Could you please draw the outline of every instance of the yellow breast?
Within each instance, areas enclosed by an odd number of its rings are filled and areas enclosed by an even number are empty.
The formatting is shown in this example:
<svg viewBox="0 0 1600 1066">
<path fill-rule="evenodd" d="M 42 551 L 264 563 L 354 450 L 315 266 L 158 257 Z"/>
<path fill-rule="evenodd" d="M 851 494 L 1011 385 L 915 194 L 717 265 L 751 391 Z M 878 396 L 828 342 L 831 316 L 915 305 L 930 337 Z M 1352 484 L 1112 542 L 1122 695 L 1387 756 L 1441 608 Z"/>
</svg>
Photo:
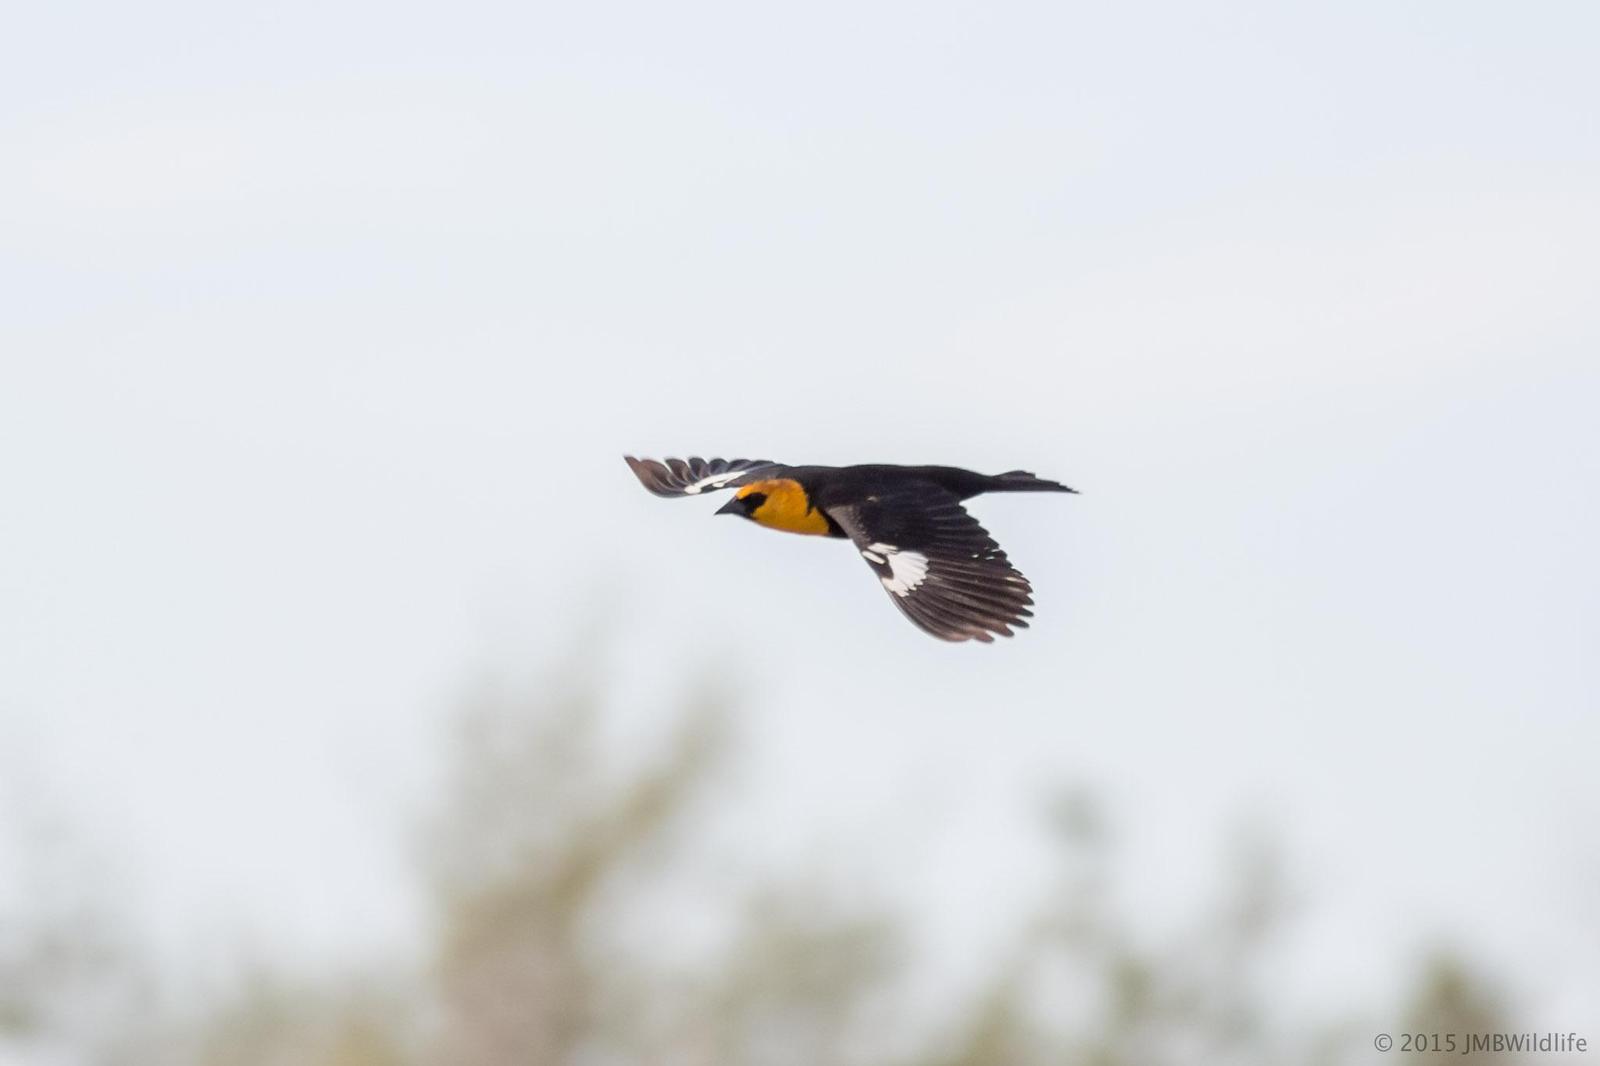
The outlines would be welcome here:
<svg viewBox="0 0 1600 1066">
<path fill-rule="evenodd" d="M 773 479 L 758 482 L 742 487 L 739 493 L 740 497 L 758 492 L 765 494 L 766 500 L 750 515 L 756 522 L 773 529 L 808 535 L 828 535 L 829 527 L 826 517 L 814 507 L 801 484 L 791 479 Z"/>
</svg>

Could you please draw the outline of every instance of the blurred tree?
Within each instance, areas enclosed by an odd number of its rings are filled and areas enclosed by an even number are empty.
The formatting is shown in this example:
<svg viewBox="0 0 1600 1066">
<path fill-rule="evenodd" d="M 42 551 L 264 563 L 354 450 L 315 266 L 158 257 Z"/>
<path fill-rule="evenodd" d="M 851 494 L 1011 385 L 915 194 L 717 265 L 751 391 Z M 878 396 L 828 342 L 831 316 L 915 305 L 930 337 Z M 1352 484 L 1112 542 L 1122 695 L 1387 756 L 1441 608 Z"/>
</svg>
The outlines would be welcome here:
<svg viewBox="0 0 1600 1066">
<path fill-rule="evenodd" d="M 161 1061 L 191 1063 L 195 1066 L 403 1066 L 410 1061 L 405 1036 L 411 1026 L 400 1001 L 377 990 L 384 982 L 370 977 L 356 977 L 337 982 L 299 984 L 259 971 L 248 976 L 234 995 L 211 1007 L 190 1028 L 123 1048 L 120 1055 L 126 1063 Z"/>
<path fill-rule="evenodd" d="M 1407 1061 L 1422 1066 L 1437 1066 L 1468 1061 L 1474 1066 L 1506 1066 L 1518 1060 L 1513 1054 L 1478 1050 L 1465 1058 L 1459 1045 L 1453 1052 L 1442 1044 L 1435 1049 L 1433 1035 L 1507 1033 L 1519 1029 L 1508 1018 L 1501 997 L 1493 991 L 1453 953 L 1443 951 L 1426 960 L 1418 987 L 1406 1012 L 1403 1032 L 1421 1038 L 1426 1051 L 1407 1056 Z"/>
<path fill-rule="evenodd" d="M 0 1066 L 11 1066 L 12 1060 L 34 1062 L 69 1035 L 83 1047 L 147 1007 L 146 984 L 141 978 L 134 947 L 125 936 L 130 923 L 107 887 L 115 883 L 95 856 L 78 844 L 61 820 L 37 804 L 29 805 L 17 786 L 28 774 L 12 777 L 0 826 L 9 862 L 0 863 Z"/>
<path fill-rule="evenodd" d="M 899 935 L 887 919 L 832 907 L 823 892 L 788 889 L 768 892 L 750 902 L 740 929 L 705 983 L 705 992 L 676 1025 L 691 1038 L 680 1042 L 674 1061 L 697 1066 L 800 1066 L 878 1062 L 874 1054 L 883 1042 L 875 1024 L 880 1014 L 874 1010 L 897 970 Z"/>
<path fill-rule="evenodd" d="M 1370 1034 L 1341 1017 L 1286 1034 L 1263 975 L 1290 911 L 1274 850 L 1252 839 L 1233 856 L 1231 882 L 1183 933 L 1156 942 L 1117 907 L 1110 831 L 1090 796 L 1069 792 L 1048 810 L 1061 862 L 1057 881 L 1039 912 L 1022 923 L 1003 962 L 968 1002 L 939 1018 L 906 1016 L 909 932 L 887 913 L 840 903 L 808 880 L 754 888 L 711 949 L 691 960 L 647 934 L 651 888 L 696 859 L 679 835 L 727 741 L 722 701 L 703 691 L 687 699 L 657 758 L 621 766 L 599 727 L 607 718 L 596 671 L 579 668 L 543 687 L 542 696 L 485 695 L 459 716 L 441 802 L 426 827 L 423 870 L 435 914 L 430 948 L 410 962 L 307 981 L 253 972 L 225 996 L 180 995 L 189 1015 L 152 1019 L 138 968 L 108 952 L 101 911 L 55 907 L 11 912 L 0 930 L 0 1065 L 51 1063 L 115 1066 L 1011 1066 L 1156 1066 L 1199 1063 L 1287 1066 L 1371 1061 Z M 1499 1000 L 1456 961 L 1433 963 L 1404 1016 L 1420 1032 L 1479 1032 L 1507 1026 Z M 120 1025 L 87 1025 L 84 1003 L 104 1001 L 108 985 L 122 988 Z"/>
<path fill-rule="evenodd" d="M 634 979 L 629 961 L 604 952 L 597 931 L 625 901 L 606 891 L 683 813 L 721 739 L 716 702 L 700 701 L 685 712 L 663 759 L 618 782 L 608 778 L 595 750 L 595 728 L 604 709 L 598 691 L 583 683 L 568 686 L 555 707 L 526 706 L 521 700 L 482 700 L 464 716 L 458 736 L 448 800 L 434 827 L 431 869 L 442 929 L 434 973 L 440 1019 L 433 1058 L 460 1066 L 563 1063 L 592 1048 L 626 1046 L 634 1018 L 606 1011 L 615 991 Z"/>
</svg>

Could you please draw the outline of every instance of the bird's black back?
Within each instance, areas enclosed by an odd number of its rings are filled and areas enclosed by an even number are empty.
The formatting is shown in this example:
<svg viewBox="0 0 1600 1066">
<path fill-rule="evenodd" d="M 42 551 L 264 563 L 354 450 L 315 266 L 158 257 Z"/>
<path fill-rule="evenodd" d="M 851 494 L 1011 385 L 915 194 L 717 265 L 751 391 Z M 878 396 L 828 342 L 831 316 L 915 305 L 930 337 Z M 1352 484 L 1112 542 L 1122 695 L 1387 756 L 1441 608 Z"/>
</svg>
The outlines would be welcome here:
<svg viewBox="0 0 1600 1066">
<path fill-rule="evenodd" d="M 1008 491 L 1072 491 L 1064 486 L 1021 471 L 992 476 L 949 466 L 906 466 L 887 464 L 863 464 L 843 467 L 810 466 L 786 468 L 784 475 L 799 481 L 819 507 L 856 501 L 871 495 L 880 495 L 919 485 L 933 485 L 962 500 L 987 492 Z"/>
</svg>

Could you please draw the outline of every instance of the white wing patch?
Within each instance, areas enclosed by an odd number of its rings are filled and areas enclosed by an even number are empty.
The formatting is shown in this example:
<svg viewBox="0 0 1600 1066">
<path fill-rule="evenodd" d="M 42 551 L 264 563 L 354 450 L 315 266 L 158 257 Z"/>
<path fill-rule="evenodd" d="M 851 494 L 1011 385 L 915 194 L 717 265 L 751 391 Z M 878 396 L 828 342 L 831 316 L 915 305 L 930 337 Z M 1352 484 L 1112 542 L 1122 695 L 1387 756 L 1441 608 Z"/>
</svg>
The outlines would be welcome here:
<svg viewBox="0 0 1600 1066">
<path fill-rule="evenodd" d="M 926 555 L 913 551 L 904 551 L 894 546 L 876 541 L 861 552 L 864 558 L 876 563 L 887 563 L 890 569 L 890 575 L 879 578 L 886 589 L 898 596 L 904 597 L 921 585 L 926 578 L 929 562 Z"/>
<path fill-rule="evenodd" d="M 698 494 L 708 489 L 714 490 L 719 489 L 729 482 L 749 472 L 745 470 L 736 470 L 708 476 L 684 486 L 682 491 L 686 494 Z"/>
</svg>

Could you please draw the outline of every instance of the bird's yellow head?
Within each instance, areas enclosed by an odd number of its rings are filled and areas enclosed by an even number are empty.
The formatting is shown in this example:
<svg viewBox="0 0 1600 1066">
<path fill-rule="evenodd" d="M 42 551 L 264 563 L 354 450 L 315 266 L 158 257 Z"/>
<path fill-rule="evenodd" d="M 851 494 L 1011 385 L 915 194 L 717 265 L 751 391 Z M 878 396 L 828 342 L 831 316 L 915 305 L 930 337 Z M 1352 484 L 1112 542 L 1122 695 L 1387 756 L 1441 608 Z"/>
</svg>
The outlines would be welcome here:
<svg viewBox="0 0 1600 1066">
<path fill-rule="evenodd" d="M 831 528 L 825 515 L 815 507 L 801 484 L 793 479 L 782 478 L 757 481 L 737 489 L 734 497 L 716 513 L 738 514 L 769 528 L 802 534 L 829 535 Z"/>
</svg>

